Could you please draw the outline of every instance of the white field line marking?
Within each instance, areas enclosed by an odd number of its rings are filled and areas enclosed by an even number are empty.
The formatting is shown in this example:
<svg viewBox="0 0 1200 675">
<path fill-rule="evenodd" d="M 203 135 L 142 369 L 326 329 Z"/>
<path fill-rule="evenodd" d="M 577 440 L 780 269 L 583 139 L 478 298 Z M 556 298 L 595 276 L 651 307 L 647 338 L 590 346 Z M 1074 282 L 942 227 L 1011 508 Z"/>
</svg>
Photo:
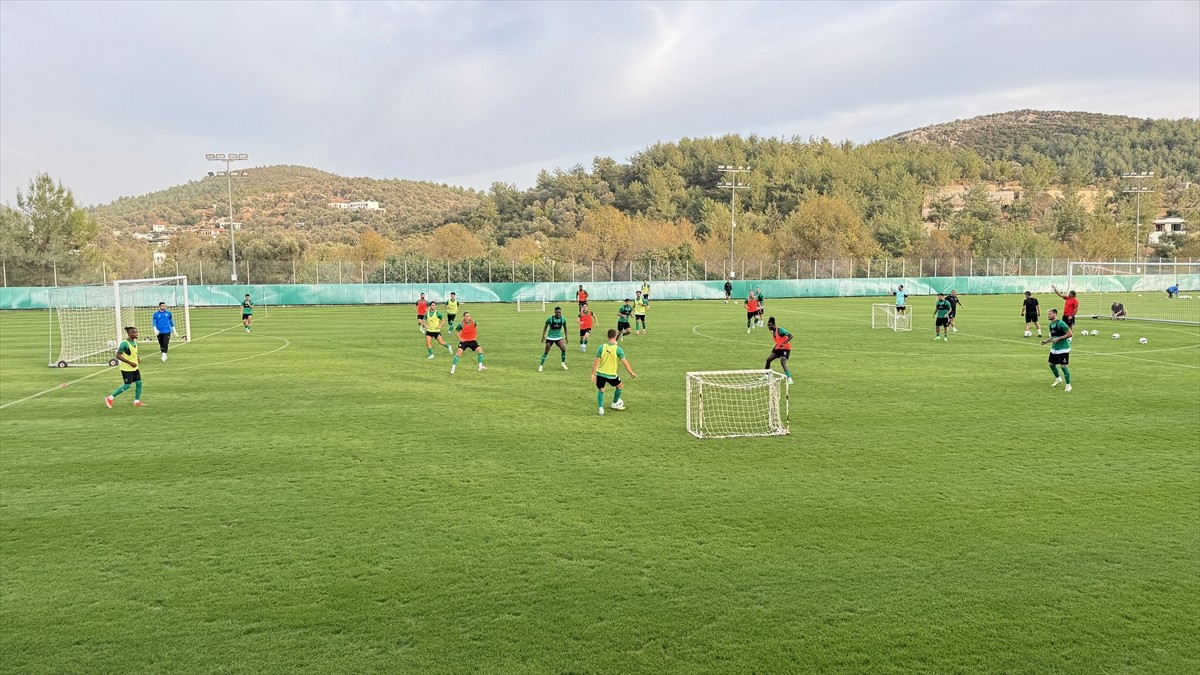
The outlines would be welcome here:
<svg viewBox="0 0 1200 675">
<path fill-rule="evenodd" d="M 213 365 L 219 365 L 270 354 L 287 347 L 291 343 L 283 338 L 274 338 L 284 340 L 285 344 L 277 349 L 254 355 L 217 363 L 204 364 L 176 369 L 175 372 Z M 61 384 L 18 400 L 0 405 L 0 410 L 26 402 L 64 388 Z M 67 387 L 99 375 L 108 373 L 110 367 L 107 366 L 88 375 L 67 382 Z M 182 342 L 177 346 L 181 347 L 198 341 L 242 326 L 241 323 L 237 325 L 222 329 L 187 342 Z"/>
</svg>

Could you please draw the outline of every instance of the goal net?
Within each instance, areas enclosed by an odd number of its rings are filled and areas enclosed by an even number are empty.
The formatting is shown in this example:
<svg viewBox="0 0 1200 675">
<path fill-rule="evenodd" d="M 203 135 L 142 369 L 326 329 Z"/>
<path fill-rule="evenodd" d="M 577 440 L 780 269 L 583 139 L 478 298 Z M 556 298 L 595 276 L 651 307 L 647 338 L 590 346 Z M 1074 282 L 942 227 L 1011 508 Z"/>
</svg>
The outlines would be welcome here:
<svg viewBox="0 0 1200 675">
<path fill-rule="evenodd" d="M 895 331 L 912 331 L 911 316 L 906 312 L 902 313 L 897 311 L 895 305 L 886 303 L 872 304 L 872 328 L 886 328 Z"/>
<path fill-rule="evenodd" d="M 190 306 L 186 276 L 147 279 L 121 280 L 109 284 L 54 288 L 50 293 L 50 365 L 58 367 L 77 366 L 112 366 L 115 349 L 125 337 L 123 327 L 134 326 L 139 327 L 142 339 L 152 341 L 155 335 L 151 318 L 160 302 L 165 302 L 173 315 L 175 329 L 173 340 L 190 341 Z"/>
<path fill-rule="evenodd" d="M 1063 294 L 1075 289 L 1079 301 L 1078 318 L 1133 320 L 1193 324 L 1200 324 L 1200 262 L 1187 263 L 1143 262 L 1099 262 L 1073 261 L 1069 263 L 1066 288 L 1058 288 Z M 1179 291 L 1169 296 L 1167 290 L 1175 286 Z"/>
<path fill-rule="evenodd" d="M 544 313 L 547 309 L 547 301 L 542 294 L 528 293 L 530 294 L 518 294 L 516 297 L 516 308 L 517 312 L 528 311 L 540 312 Z"/>
<path fill-rule="evenodd" d="M 788 389 L 784 374 L 769 370 L 719 371 L 687 372 L 686 377 L 686 408 L 687 430 L 698 438 L 724 438 L 780 435 L 789 434 L 789 416 Z"/>
</svg>

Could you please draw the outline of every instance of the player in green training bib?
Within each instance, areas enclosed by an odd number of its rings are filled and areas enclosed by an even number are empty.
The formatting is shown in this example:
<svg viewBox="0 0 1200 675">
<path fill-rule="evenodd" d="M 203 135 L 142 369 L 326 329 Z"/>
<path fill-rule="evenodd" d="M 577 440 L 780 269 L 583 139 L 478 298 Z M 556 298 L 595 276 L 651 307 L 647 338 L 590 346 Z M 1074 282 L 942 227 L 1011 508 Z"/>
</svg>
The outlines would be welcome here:
<svg viewBox="0 0 1200 675">
<path fill-rule="evenodd" d="M 646 314 L 648 307 L 648 299 L 641 291 L 637 291 L 634 303 L 634 334 L 639 335 L 646 333 Z"/>
<path fill-rule="evenodd" d="M 433 359 L 434 355 L 432 347 L 432 343 L 435 339 L 437 343 L 446 348 L 448 352 L 453 353 L 452 348 L 443 340 L 442 331 L 443 316 L 437 309 L 437 303 L 431 300 L 428 304 L 427 313 L 425 319 L 425 336 L 427 348 L 427 359 Z"/>
<path fill-rule="evenodd" d="M 1065 382 L 1065 391 L 1069 393 L 1072 389 L 1070 372 L 1068 368 L 1069 362 L 1071 337 L 1073 337 L 1073 329 L 1064 321 L 1059 319 L 1057 309 L 1051 309 L 1046 313 L 1050 322 L 1049 329 L 1050 337 L 1039 343 L 1043 345 L 1052 342 L 1049 357 L 1049 367 L 1055 378 L 1051 385 L 1053 387 Z M 1061 376 L 1058 372 L 1061 367 Z"/>
<path fill-rule="evenodd" d="M 610 384 L 614 386 L 614 395 L 611 407 L 615 410 L 625 410 L 625 405 L 621 398 L 623 385 L 618 375 L 618 364 L 623 364 L 625 368 L 632 378 L 636 378 L 637 374 L 632 369 L 625 355 L 623 348 L 617 345 L 616 341 L 618 334 L 617 329 L 609 329 L 607 333 L 607 342 L 599 347 L 593 365 L 591 380 L 597 387 L 597 399 L 599 415 L 604 415 L 604 388 Z"/>
<path fill-rule="evenodd" d="M 561 368 L 567 371 L 566 356 L 567 337 L 565 327 L 567 322 L 562 313 L 561 307 L 555 307 L 553 315 L 547 318 L 544 324 L 541 338 L 544 342 L 544 352 L 538 367 L 538 372 L 542 371 L 551 346 L 557 346 L 561 353 Z"/>
<path fill-rule="evenodd" d="M 459 306 L 460 304 L 455 292 L 451 292 L 448 299 L 445 304 L 447 324 L 450 329 L 453 330 L 456 323 L 454 323 L 459 312 Z"/>
<path fill-rule="evenodd" d="M 953 308 L 951 302 L 946 299 L 944 293 L 938 293 L 938 298 L 935 307 L 935 341 L 941 339 L 948 342 L 949 322 L 949 315 Z"/>
<path fill-rule="evenodd" d="M 114 398 L 129 389 L 131 385 L 135 387 L 135 399 L 133 404 L 136 408 L 144 405 L 141 400 L 142 382 L 139 368 L 140 364 L 137 341 L 138 331 L 137 327 L 130 326 L 125 328 L 127 335 L 127 339 L 121 342 L 117 349 L 115 356 L 124 383 L 110 395 L 105 398 L 105 403 L 108 408 L 113 408 Z"/>
</svg>

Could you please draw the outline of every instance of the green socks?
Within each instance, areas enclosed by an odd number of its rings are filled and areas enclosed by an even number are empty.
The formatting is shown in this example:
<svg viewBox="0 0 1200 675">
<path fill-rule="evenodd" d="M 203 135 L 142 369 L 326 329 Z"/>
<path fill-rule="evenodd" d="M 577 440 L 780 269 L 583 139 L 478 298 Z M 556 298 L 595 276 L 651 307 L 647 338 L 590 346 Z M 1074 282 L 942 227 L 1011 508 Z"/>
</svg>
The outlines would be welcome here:
<svg viewBox="0 0 1200 675">
<path fill-rule="evenodd" d="M 114 391 L 111 396 L 115 398 L 121 394 L 129 389 L 130 385 L 128 384 L 124 384 Z"/>
<path fill-rule="evenodd" d="M 1069 370 L 1066 366 L 1061 367 L 1063 377 L 1065 384 L 1070 385 L 1071 383 L 1071 378 Z"/>
<path fill-rule="evenodd" d="M 480 366 L 481 365 L 483 364 L 484 356 L 482 353 L 478 353 L 480 354 L 477 354 L 477 362 Z"/>
<path fill-rule="evenodd" d="M 140 400 L 142 391 L 143 384 L 141 380 L 138 380 L 135 384 L 135 399 Z"/>
<path fill-rule="evenodd" d="M 542 358 L 541 356 L 540 365 L 544 365 L 545 362 L 548 354 L 548 352 L 544 352 Z"/>
<path fill-rule="evenodd" d="M 1057 365 L 1051 364 L 1049 367 L 1051 371 L 1054 375 L 1056 378 L 1060 377 L 1059 371 Z"/>
<path fill-rule="evenodd" d="M 565 364 L 566 358 L 566 353 L 567 352 L 563 351 L 559 354 L 561 354 L 561 362 Z"/>
<path fill-rule="evenodd" d="M 459 361 L 459 356 L 455 355 L 452 360 L 452 365 L 457 365 Z"/>
<path fill-rule="evenodd" d="M 434 355 L 433 354 L 433 352 L 432 348 L 427 348 L 427 354 L 430 356 Z"/>
<path fill-rule="evenodd" d="M 620 400 L 622 391 L 620 387 L 614 389 L 613 403 L 616 404 Z"/>
<path fill-rule="evenodd" d="M 604 394 L 603 390 L 597 390 L 597 399 L 599 408 L 603 408 L 604 404 Z"/>
</svg>

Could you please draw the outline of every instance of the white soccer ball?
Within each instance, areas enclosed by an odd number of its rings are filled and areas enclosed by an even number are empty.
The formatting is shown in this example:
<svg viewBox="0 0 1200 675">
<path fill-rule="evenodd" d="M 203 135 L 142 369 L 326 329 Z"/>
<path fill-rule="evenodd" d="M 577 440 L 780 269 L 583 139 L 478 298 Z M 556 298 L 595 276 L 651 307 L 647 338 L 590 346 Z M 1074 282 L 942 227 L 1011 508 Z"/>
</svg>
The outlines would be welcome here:
<svg viewBox="0 0 1200 675">
<path fill-rule="evenodd" d="M 1113 333 L 1112 335 L 1112 339 L 1116 340 L 1120 339 L 1120 334 L 1118 333 Z"/>
<path fill-rule="evenodd" d="M 1032 333 L 1032 332 L 1027 330 L 1027 331 L 1024 332 L 1024 337 L 1031 337 Z"/>
<path fill-rule="evenodd" d="M 1144 337 L 1140 338 L 1139 339 L 1139 343 L 1142 344 L 1147 344 L 1148 342 L 1148 340 Z"/>
<path fill-rule="evenodd" d="M 1091 333 L 1092 336 L 1096 336 L 1098 335 L 1098 331 L 1096 330 L 1092 330 Z"/>
</svg>

